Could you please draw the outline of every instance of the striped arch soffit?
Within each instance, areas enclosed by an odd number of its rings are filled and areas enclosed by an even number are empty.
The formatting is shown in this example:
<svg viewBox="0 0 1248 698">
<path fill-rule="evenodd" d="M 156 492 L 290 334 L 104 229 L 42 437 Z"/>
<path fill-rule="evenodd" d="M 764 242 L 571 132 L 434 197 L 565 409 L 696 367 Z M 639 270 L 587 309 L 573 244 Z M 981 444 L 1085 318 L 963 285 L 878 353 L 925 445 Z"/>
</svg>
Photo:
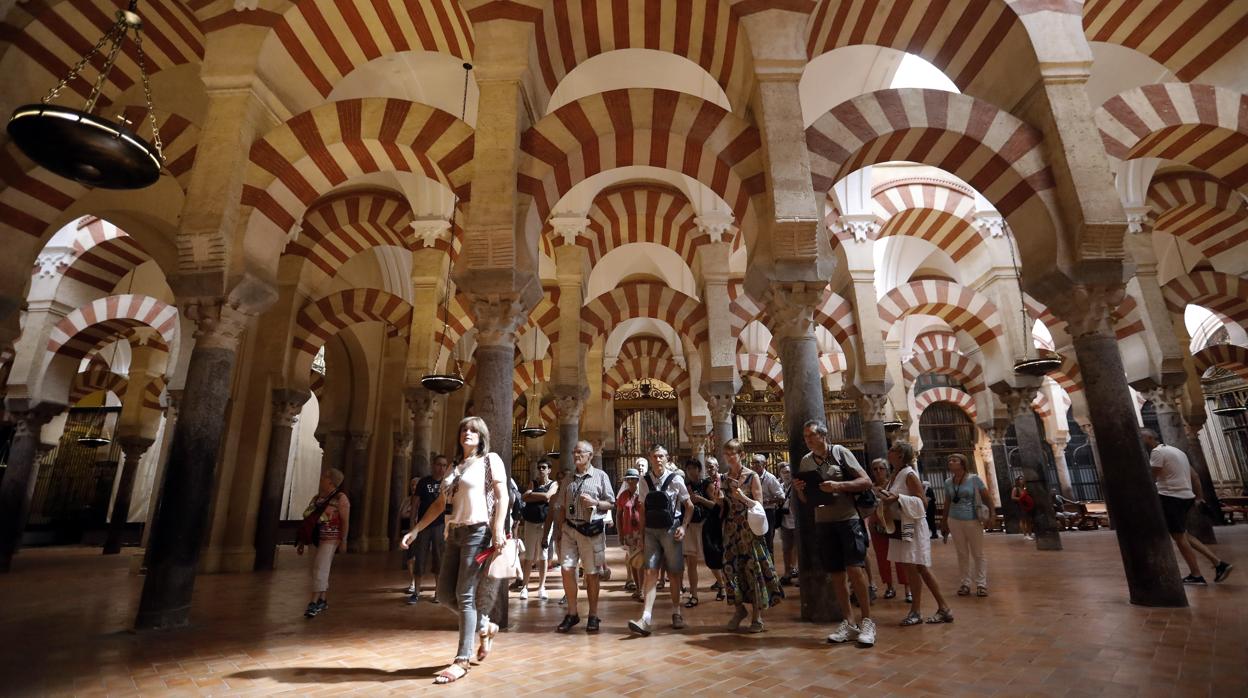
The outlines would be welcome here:
<svg viewBox="0 0 1248 698">
<path fill-rule="evenodd" d="M 10 141 L 0 148 L 0 236 L 18 233 L 40 238 L 55 231 L 50 230 L 62 213 L 88 193 L 89 188 L 37 166 Z M 187 190 L 199 136 L 199 128 L 182 116 L 156 110 L 166 158 L 165 169 L 175 178 L 183 192 Z M 126 106 L 119 112 L 133 123 L 140 136 L 150 137 L 146 107 Z M 71 4 L 68 0 L 63 0 L 62 7 Z"/>
<path fill-rule="evenodd" d="M 1237 47 L 1248 34 L 1248 4 L 1216 0 L 1185 0 L 1181 2 L 1143 3 L 1132 0 L 1086 0 L 1083 9 L 1083 27 L 1088 40 L 1115 44 L 1140 51 L 1170 69 L 1183 82 L 1196 82 L 1203 73 Z"/>
<path fill-rule="evenodd" d="M 419 172 L 445 186 L 463 200 L 468 199 L 472 169 L 473 135 L 471 127 L 446 112 L 418 103 L 386 98 L 363 98 L 328 103 L 297 115 L 252 145 L 241 202 L 254 211 L 246 211 L 249 234 L 257 230 L 284 237 L 302 219 L 306 210 L 322 195 L 357 175 L 383 171 Z"/>
<path fill-rule="evenodd" d="M 111 392 L 121 400 L 125 397 L 128 381 L 127 377 L 111 371 L 107 364 L 102 361 L 91 361 L 84 370 L 79 372 L 75 375 L 70 387 L 69 398 L 69 405 L 74 405 L 89 395 L 101 391 Z"/>
<path fill-rule="evenodd" d="M 764 354 L 738 353 L 736 361 L 737 368 L 741 375 L 757 377 L 777 393 L 783 394 L 783 373 L 781 364 L 775 357 Z"/>
<path fill-rule="evenodd" d="M 317 371 L 309 369 L 309 389 L 319 402 L 324 399 L 325 379 L 325 375 Z"/>
<path fill-rule="evenodd" d="M 344 290 L 305 304 L 296 317 L 292 345 L 293 351 L 291 376 L 295 378 L 309 376 L 314 357 L 328 339 L 350 326 L 360 323 L 376 321 L 384 324 L 388 335 L 406 340 L 411 330 L 412 307 L 401 298 L 377 289 L 366 288 Z"/>
<path fill-rule="evenodd" d="M 607 335 L 612 327 L 626 320 L 644 317 L 662 320 L 670 324 L 689 346 L 704 345 L 708 338 L 706 310 L 700 301 L 660 283 L 643 281 L 622 283 L 614 289 L 589 300 L 581 311 L 581 330 L 580 341 L 583 346 L 591 346 L 598 335 Z"/>
<path fill-rule="evenodd" d="M 999 105 L 1015 105 L 1039 78 L 1035 54 L 1020 16 L 1043 10 L 1078 15 L 1079 5 L 1075 2 L 1008 2 L 1004 0 L 939 2 L 897 2 L 866 4 L 849 0 L 817 0 L 813 5 L 806 37 L 807 55 L 812 59 L 837 48 L 854 45 L 877 45 L 919 55 L 946 74 L 962 92 Z M 985 68 L 991 65 L 1013 66 L 1014 79 L 1004 81 Z"/>
<path fill-rule="evenodd" d="M 1014 116 L 974 97 L 941 91 L 908 88 L 883 90 L 861 95 L 832 108 L 806 129 L 807 144 L 811 154 L 812 184 L 816 192 L 828 192 L 834 183 L 862 167 L 888 161 L 903 160 L 938 167 L 955 175 L 984 196 L 1008 222 L 1020 241 L 1054 239 L 1055 183 L 1043 155 L 1041 134 Z"/>
<path fill-rule="evenodd" d="M 52 0 L 47 2 L 20 2 L 10 6 L 0 30 L 10 44 L 3 57 L 9 60 L 11 51 L 19 58 L 16 62 L 4 61 L 8 68 L 18 71 L 29 71 L 53 81 L 66 75 L 87 49 L 114 24 L 116 11 L 126 3 L 113 0 Z M 152 0 L 142 4 L 144 62 L 149 76 L 178 65 L 202 63 L 205 49 L 205 30 L 189 8 L 176 0 Z M 133 42 L 127 42 L 118 55 L 114 66 L 102 88 L 101 106 L 110 106 L 119 95 L 139 83 L 138 52 Z M 89 94 L 94 82 L 94 72 L 89 70 L 87 76 L 70 82 L 65 88 L 84 100 Z M 104 56 L 97 56 L 94 67 L 102 65 Z"/>
<path fill-rule="evenodd" d="M 697 247 L 711 242 L 710 235 L 701 231 L 695 221 L 697 214 L 684 193 L 672 187 L 657 184 L 643 183 L 608 188 L 597 195 L 588 214 L 589 224 L 585 235 L 577 237 L 576 244 L 587 249 L 591 266 L 596 265 L 603 256 L 621 246 L 634 243 L 653 243 L 675 251 L 691 269 L 695 268 Z M 543 236 L 549 238 L 552 248 L 566 244 L 555 232 L 548 221 L 543 230 Z M 734 250 L 741 246 L 741 234 L 733 238 Z"/>
<path fill-rule="evenodd" d="M 1231 344 L 1214 344 L 1205 347 L 1193 355 L 1194 365 L 1198 377 L 1202 376 L 1212 367 L 1216 366 L 1232 372 L 1248 381 L 1248 347 Z"/>
<path fill-rule="evenodd" d="M 925 374 L 933 373 L 951 376 L 960 380 L 968 393 L 974 395 L 986 388 L 982 368 L 974 359 L 956 352 L 941 350 L 932 350 L 914 355 L 902 364 L 904 385 L 909 389 L 917 378 Z"/>
<path fill-rule="evenodd" d="M 729 204 L 739 225 L 748 218 L 751 199 L 766 190 L 760 134 L 754 126 L 714 104 L 683 93 L 657 89 L 628 89 L 602 92 L 568 103 L 540 120 L 520 137 L 523 156 L 518 175 L 518 190 L 533 197 L 542 220 L 548 217 L 559 200 L 576 184 L 598 173 L 625 166 L 651 166 L 683 173 L 707 186 Z"/>
<path fill-rule="evenodd" d="M 1213 176 L 1198 172 L 1172 172 L 1154 176 L 1148 191 L 1149 221 L 1153 230 L 1176 236 L 1197 248 L 1201 254 L 1212 261 L 1218 256 L 1248 242 L 1248 204 L 1238 192 Z"/>
<path fill-rule="evenodd" d="M 111 292 L 125 275 L 151 259 L 137 241 L 115 226 L 109 225 L 97 218 L 91 217 L 81 222 L 71 244 L 71 255 L 64 270 L 63 275 L 105 293 Z"/>
<path fill-rule="evenodd" d="M 815 311 L 815 323 L 829 331 L 845 353 L 851 353 L 853 349 L 853 340 L 858 334 L 851 304 L 844 297 L 828 288 Z M 733 281 L 728 284 L 729 298 L 729 309 L 732 316 L 731 327 L 734 336 L 739 336 L 746 326 L 755 320 L 766 323 L 765 313 L 745 291 L 742 281 Z"/>
<path fill-rule="evenodd" d="M 163 412 L 164 408 L 161 404 L 161 396 L 167 388 L 168 382 L 166 376 L 157 376 L 149 381 L 142 394 L 142 406 L 145 411 Z"/>
<path fill-rule="evenodd" d="M 975 205 L 973 197 L 949 186 L 912 182 L 903 184 L 890 183 L 877 189 L 872 208 L 882 223 L 872 239 L 877 240 L 893 235 L 908 235 L 927 241 L 949 254 L 954 262 L 960 262 L 984 240 L 984 234 L 975 224 L 973 216 Z M 840 240 L 852 239 L 853 232 L 843 229 L 836 235 Z"/>
<path fill-rule="evenodd" d="M 977 422 L 977 412 L 974 399 L 970 394 L 955 388 L 947 387 L 937 387 L 926 390 L 914 397 L 915 413 L 919 418 L 927 407 L 938 402 L 945 402 L 953 404 L 963 410 L 973 423 Z"/>
<path fill-rule="evenodd" d="M 879 302 L 879 311 L 886 335 L 890 326 L 903 316 L 911 314 L 925 314 L 940 318 L 953 328 L 966 333 L 972 342 L 983 348 L 1003 335 L 1000 316 L 995 305 L 985 297 L 973 290 L 945 280 L 924 280 L 911 282 L 889 291 Z"/>
<path fill-rule="evenodd" d="M 916 337 L 910 350 L 910 354 L 917 354 L 940 351 L 959 353 L 957 338 L 954 333 L 943 330 L 929 330 Z"/>
<path fill-rule="evenodd" d="M 1150 157 L 1170 160 L 1203 170 L 1241 191 L 1248 191 L 1248 95 L 1209 85 L 1167 83 L 1146 85 L 1121 93 L 1109 99 L 1096 112 L 1095 117 L 1107 154 L 1119 161 Z"/>
<path fill-rule="evenodd" d="M 588 59 L 609 51 L 634 48 L 661 51 L 683 57 L 698 65 L 722 87 L 735 111 L 743 110 L 748 102 L 752 71 L 746 34 L 739 22 L 742 13 L 725 1 L 689 2 L 682 0 L 584 0 L 577 2 L 566 0 L 501 0 L 481 4 L 468 12 L 473 22 L 502 18 L 532 22 L 534 26 L 533 58 L 537 69 L 535 104 L 539 112 L 544 112 L 552 93 L 567 74 Z"/>
<path fill-rule="evenodd" d="M 78 361 L 115 336 L 129 337 L 136 328 L 149 327 L 155 331 L 165 350 L 176 345 L 178 337 L 178 312 L 176 308 L 150 296 L 131 294 L 122 294 L 97 299 L 69 313 L 53 327 L 46 347 L 49 353 Z"/>
<path fill-rule="evenodd" d="M 1145 330 L 1141 307 L 1135 296 L 1127 294 L 1120 305 L 1109 314 L 1116 338 L 1120 341 L 1126 339 Z M 1060 342 L 1067 341 L 1067 325 L 1065 321 L 1058 318 L 1044 305 L 1030 296 L 1024 296 L 1029 318 L 1043 322 L 1055 339 Z M 1034 345 L 1053 350 L 1057 346 L 1049 346 L 1044 339 L 1033 331 Z"/>
<path fill-rule="evenodd" d="M 205 26 L 214 31 L 238 24 L 257 24 L 273 28 L 265 41 L 265 47 L 281 48 L 273 53 L 282 57 L 281 63 L 273 66 L 286 80 L 302 80 L 323 98 L 327 98 L 339 81 L 367 62 L 386 55 L 410 51 L 426 51 L 450 55 L 471 62 L 474 49 L 472 27 L 465 10 L 454 0 L 422 0 L 416 3 L 397 0 L 379 0 L 375 2 L 342 2 L 335 0 L 300 0 L 289 5 L 281 14 L 263 9 L 238 13 L 227 3 L 214 3 L 203 11 Z M 208 0 L 196 0 L 200 5 L 209 6 Z"/>
<path fill-rule="evenodd" d="M 1238 277 L 1213 271 L 1200 271 L 1176 278 L 1163 287 L 1163 295 L 1170 313 L 1182 315 L 1189 304 L 1200 305 L 1248 329 L 1248 281 Z"/>
<path fill-rule="evenodd" d="M 622 385 L 645 378 L 657 379 L 672 386 L 677 395 L 687 401 L 691 396 L 691 381 L 687 369 L 675 360 L 666 342 L 656 337 L 631 337 L 622 344 L 615 364 L 607 370 L 603 378 L 601 395 L 603 400 L 609 400 Z"/>
</svg>

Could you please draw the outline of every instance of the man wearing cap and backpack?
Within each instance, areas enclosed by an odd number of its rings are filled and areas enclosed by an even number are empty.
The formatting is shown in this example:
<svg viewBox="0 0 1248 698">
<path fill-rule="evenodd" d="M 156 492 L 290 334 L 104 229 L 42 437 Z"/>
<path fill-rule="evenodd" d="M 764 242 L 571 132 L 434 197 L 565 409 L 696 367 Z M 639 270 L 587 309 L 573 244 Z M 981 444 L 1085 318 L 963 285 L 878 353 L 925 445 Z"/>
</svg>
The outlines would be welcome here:
<svg viewBox="0 0 1248 698">
<path fill-rule="evenodd" d="M 693 505 L 682 473 L 666 469 L 666 450 L 657 444 L 651 451 L 650 467 L 638 485 L 638 500 L 641 516 L 645 526 L 643 564 L 645 569 L 644 586 L 644 610 L 640 620 L 629 620 L 629 630 L 644 637 L 652 633 L 652 611 L 656 596 L 660 567 L 666 569 L 670 578 L 670 591 L 672 612 L 672 628 L 679 630 L 686 626 L 680 611 L 680 597 L 683 572 L 683 541 L 693 514 Z"/>
</svg>

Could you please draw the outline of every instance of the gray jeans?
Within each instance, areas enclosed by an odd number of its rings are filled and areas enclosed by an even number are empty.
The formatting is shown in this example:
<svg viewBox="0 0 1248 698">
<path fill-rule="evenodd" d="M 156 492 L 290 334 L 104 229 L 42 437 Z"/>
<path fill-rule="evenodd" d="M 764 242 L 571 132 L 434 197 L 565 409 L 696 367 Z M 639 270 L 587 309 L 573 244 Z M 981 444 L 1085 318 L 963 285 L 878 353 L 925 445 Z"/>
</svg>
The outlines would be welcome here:
<svg viewBox="0 0 1248 698">
<path fill-rule="evenodd" d="M 490 544 L 489 526 L 484 523 L 472 525 L 448 527 L 446 545 L 443 552 L 435 594 L 440 604 L 459 615 L 459 643 L 456 659 L 470 659 L 473 653 L 474 638 L 478 630 L 477 587 L 482 577 L 482 566 L 476 562 L 477 555 Z"/>
</svg>

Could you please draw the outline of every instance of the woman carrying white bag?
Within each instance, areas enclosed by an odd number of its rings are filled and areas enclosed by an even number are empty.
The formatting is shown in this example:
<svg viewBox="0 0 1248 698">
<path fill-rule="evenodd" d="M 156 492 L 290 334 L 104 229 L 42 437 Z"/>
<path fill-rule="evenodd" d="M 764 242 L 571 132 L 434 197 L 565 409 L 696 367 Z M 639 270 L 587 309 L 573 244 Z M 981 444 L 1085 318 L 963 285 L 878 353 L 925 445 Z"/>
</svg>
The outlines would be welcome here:
<svg viewBox="0 0 1248 698">
<path fill-rule="evenodd" d="M 954 618 L 930 569 L 931 563 L 930 533 L 926 519 L 926 498 L 924 488 L 914 466 L 915 457 L 913 447 L 905 442 L 895 441 L 887 452 L 888 460 L 895 472 L 887 487 L 879 492 L 879 517 L 890 540 L 888 560 L 902 566 L 911 585 L 913 596 L 910 612 L 901 622 L 902 627 L 922 624 L 921 605 L 924 584 L 931 591 L 938 605 L 937 613 L 927 619 L 926 623 L 952 623 Z"/>
</svg>

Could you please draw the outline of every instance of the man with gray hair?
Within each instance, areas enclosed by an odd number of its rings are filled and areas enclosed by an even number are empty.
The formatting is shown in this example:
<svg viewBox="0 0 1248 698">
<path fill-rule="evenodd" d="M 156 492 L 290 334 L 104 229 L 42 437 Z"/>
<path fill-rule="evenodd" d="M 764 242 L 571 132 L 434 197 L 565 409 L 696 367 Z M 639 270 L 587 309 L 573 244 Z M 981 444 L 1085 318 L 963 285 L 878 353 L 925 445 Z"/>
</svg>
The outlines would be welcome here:
<svg viewBox="0 0 1248 698">
<path fill-rule="evenodd" d="M 1223 582 L 1234 568 L 1231 564 L 1222 560 L 1198 540 L 1186 534 L 1186 517 L 1195 504 L 1204 500 L 1200 481 L 1193 469 L 1186 454 L 1178 448 L 1161 443 L 1159 435 L 1151 429 L 1141 429 L 1141 436 L 1145 446 L 1150 450 L 1150 468 L 1161 503 L 1167 528 L 1181 555 L 1189 566 L 1189 575 L 1181 580 L 1186 584 L 1205 585 L 1206 581 L 1200 573 L 1196 553 L 1200 553 L 1214 565 L 1215 582 Z"/>
<path fill-rule="evenodd" d="M 563 583 L 568 610 L 564 618 L 557 628 L 557 632 L 566 633 L 579 622 L 577 571 L 578 564 L 584 568 L 589 611 L 586 632 L 597 632 L 600 628 L 600 620 L 597 614 L 601 571 L 606 566 L 605 535 L 605 515 L 615 506 L 615 493 L 606 472 L 592 466 L 593 446 L 587 441 L 576 442 L 573 452 L 574 472 L 568 473 L 555 499 L 554 540 L 559 552 Z"/>
</svg>

